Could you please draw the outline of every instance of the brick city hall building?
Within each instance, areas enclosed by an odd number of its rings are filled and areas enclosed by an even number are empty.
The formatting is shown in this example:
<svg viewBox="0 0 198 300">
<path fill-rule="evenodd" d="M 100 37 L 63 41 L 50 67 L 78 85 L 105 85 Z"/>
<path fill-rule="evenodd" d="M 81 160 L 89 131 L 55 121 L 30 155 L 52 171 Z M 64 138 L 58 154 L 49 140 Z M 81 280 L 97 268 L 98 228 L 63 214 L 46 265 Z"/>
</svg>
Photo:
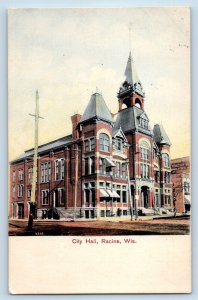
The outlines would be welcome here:
<svg viewBox="0 0 198 300">
<path fill-rule="evenodd" d="M 133 59 L 130 53 L 125 72 L 126 77 L 118 92 L 118 113 L 113 118 L 101 94 L 97 92 L 93 94 L 82 116 L 78 114 L 71 116 L 72 128 L 72 134 L 39 146 L 38 151 L 37 169 L 36 200 L 37 208 L 36 212 L 37 218 L 71 218 L 75 217 L 90 218 L 100 218 L 111 217 L 130 218 L 131 213 L 146 214 L 171 210 L 173 206 L 170 160 L 169 152 L 171 143 L 162 125 L 157 124 L 151 130 L 148 117 L 144 109 L 145 93 L 135 70 Z M 10 163 L 10 218 L 28 218 L 30 207 L 34 149 L 30 149 L 18 158 Z"/>
</svg>

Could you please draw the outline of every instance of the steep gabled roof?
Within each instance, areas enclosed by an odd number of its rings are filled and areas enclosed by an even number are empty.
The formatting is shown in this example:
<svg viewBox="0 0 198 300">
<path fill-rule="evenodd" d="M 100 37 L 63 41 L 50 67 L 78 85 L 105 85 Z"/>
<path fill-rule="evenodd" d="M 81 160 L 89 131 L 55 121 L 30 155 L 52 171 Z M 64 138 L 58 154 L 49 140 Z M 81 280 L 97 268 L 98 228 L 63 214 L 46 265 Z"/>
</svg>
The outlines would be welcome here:
<svg viewBox="0 0 198 300">
<path fill-rule="evenodd" d="M 113 133 L 113 138 L 120 138 L 124 140 L 125 142 L 129 142 L 128 141 L 121 128 L 121 126 L 118 130 L 114 130 Z"/>
<path fill-rule="evenodd" d="M 154 138 L 157 144 L 161 144 L 162 145 L 164 144 L 171 145 L 170 139 L 169 138 L 162 125 L 158 124 L 155 124 L 154 127 L 153 132 L 154 134 Z"/>
<path fill-rule="evenodd" d="M 97 92 L 92 95 L 90 100 L 81 118 L 80 123 L 81 123 L 86 121 L 97 117 L 103 120 L 111 123 L 113 122 L 111 114 L 101 94 Z"/>
</svg>

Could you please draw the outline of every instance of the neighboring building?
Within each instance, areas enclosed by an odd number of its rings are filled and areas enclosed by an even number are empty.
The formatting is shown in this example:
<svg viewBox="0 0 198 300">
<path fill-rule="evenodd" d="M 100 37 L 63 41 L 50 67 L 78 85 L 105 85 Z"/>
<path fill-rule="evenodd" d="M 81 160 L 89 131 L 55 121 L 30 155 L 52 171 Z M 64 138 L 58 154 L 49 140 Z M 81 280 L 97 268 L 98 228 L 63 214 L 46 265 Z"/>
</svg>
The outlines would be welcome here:
<svg viewBox="0 0 198 300">
<path fill-rule="evenodd" d="M 101 94 L 97 92 L 93 94 L 82 116 L 78 114 L 72 116 L 72 134 L 46 144 L 39 146 L 38 170 L 37 177 L 37 217 L 50 217 L 55 213 L 61 218 L 73 217 L 75 212 L 76 217 L 95 218 L 101 218 L 113 216 L 130 217 L 132 207 L 133 212 L 151 213 L 155 209 L 173 209 L 170 158 L 170 141 L 162 125 L 156 124 L 152 130 L 149 124 L 149 119 L 144 109 L 145 93 L 135 70 L 134 64 L 130 53 L 125 73 L 126 78 L 117 95 L 119 108 L 115 122 Z M 30 149 L 17 159 L 11 162 L 10 195 L 10 218 L 27 218 L 31 194 L 31 186 L 34 149 Z M 132 197 L 129 197 L 129 189 Z"/>
<path fill-rule="evenodd" d="M 172 159 L 171 162 L 173 188 L 175 189 L 175 195 L 176 201 L 175 203 L 176 211 L 181 213 L 188 212 L 190 211 L 191 207 L 191 203 L 190 182 L 190 158 L 188 157 L 181 157 L 183 158 Z"/>
</svg>

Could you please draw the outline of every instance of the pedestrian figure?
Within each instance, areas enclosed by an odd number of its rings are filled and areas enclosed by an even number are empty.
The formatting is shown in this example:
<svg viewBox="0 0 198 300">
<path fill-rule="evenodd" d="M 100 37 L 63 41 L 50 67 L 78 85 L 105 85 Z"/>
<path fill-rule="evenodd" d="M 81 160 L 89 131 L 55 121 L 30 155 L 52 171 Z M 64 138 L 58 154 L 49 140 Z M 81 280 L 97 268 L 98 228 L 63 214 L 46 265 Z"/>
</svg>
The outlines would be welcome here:
<svg viewBox="0 0 198 300">
<path fill-rule="evenodd" d="M 28 230 L 32 230 L 33 224 L 33 215 L 34 214 L 30 213 L 28 221 Z"/>
</svg>

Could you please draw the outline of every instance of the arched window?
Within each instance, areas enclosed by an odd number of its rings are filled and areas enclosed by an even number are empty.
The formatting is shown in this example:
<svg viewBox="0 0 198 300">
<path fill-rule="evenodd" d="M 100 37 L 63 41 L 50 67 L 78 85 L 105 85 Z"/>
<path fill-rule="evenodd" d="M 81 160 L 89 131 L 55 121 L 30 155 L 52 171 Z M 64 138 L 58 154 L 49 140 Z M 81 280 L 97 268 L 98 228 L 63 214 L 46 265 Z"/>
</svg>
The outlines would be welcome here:
<svg viewBox="0 0 198 300">
<path fill-rule="evenodd" d="M 142 108 L 141 103 L 141 102 L 137 97 L 135 100 L 135 106 L 139 108 Z"/>
<path fill-rule="evenodd" d="M 104 133 L 100 133 L 99 139 L 100 141 L 100 150 L 102 151 L 109 152 L 110 150 L 110 140 L 108 135 Z"/>
<path fill-rule="evenodd" d="M 169 167 L 169 155 L 165 153 L 161 155 L 163 156 L 162 157 L 164 164 L 165 167 Z"/>
<path fill-rule="evenodd" d="M 146 160 L 150 160 L 150 146 L 146 141 L 142 141 L 140 145 L 140 153 L 141 159 Z"/>
</svg>

